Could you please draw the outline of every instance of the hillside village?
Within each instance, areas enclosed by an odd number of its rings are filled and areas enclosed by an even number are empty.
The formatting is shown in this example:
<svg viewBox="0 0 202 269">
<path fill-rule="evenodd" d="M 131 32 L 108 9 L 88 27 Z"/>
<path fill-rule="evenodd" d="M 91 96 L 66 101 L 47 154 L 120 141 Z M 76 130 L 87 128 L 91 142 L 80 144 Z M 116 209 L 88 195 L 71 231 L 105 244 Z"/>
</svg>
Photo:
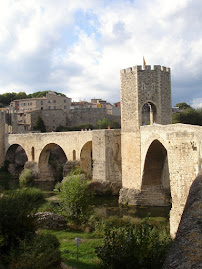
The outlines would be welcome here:
<svg viewBox="0 0 202 269">
<path fill-rule="evenodd" d="M 45 125 L 47 132 L 57 131 L 55 130 L 60 126 L 67 127 L 71 127 L 77 125 L 87 124 L 96 125 L 98 121 L 104 118 L 120 123 L 121 119 L 120 102 L 113 104 L 101 99 L 91 99 L 91 102 L 86 101 L 72 102 L 71 98 L 67 97 L 64 95 L 57 94 L 51 91 L 46 93 L 46 96 L 42 97 L 21 99 L 11 101 L 10 105 L 5 108 L 0 109 L 6 111 L 7 126 L 6 133 L 23 133 L 32 132 L 34 129 L 34 124 L 38 116 L 42 119 Z"/>
</svg>

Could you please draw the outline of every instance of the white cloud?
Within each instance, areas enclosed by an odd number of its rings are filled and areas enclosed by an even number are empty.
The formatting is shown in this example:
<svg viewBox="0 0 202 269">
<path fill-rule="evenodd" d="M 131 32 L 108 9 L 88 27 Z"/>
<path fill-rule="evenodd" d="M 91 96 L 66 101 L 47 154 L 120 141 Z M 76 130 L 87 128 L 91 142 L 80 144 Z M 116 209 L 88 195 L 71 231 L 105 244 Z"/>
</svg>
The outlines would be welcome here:
<svg viewBox="0 0 202 269">
<path fill-rule="evenodd" d="M 119 69 L 142 63 L 142 59 L 144 55 L 148 64 L 160 64 L 171 67 L 174 95 L 174 99 L 182 98 L 184 84 L 190 85 L 194 82 L 198 81 L 202 74 L 201 68 L 202 58 L 202 25 L 200 11 L 202 7 L 202 2 L 198 0 L 193 1 L 189 0 L 169 1 L 158 0 L 132 1 L 116 0 L 118 1 L 82 0 L 62 0 L 58 1 L 52 0 L 17 0 L 7 0 L 1 5 L 0 14 L 0 68 L 3 70 L 0 75 L 0 93 L 6 91 L 10 86 L 14 90 L 20 87 L 25 90 L 32 89 L 42 89 L 46 87 L 61 90 L 74 99 L 89 99 L 93 97 L 99 97 L 113 101 L 118 101 L 120 89 Z M 193 84 L 192 90 L 186 92 L 186 101 L 202 97 L 198 85 Z M 85 22 L 79 23 L 79 18 L 74 18 L 77 10 L 85 14 Z"/>
<path fill-rule="evenodd" d="M 197 98 L 193 100 L 192 99 L 191 105 L 192 107 L 197 108 L 202 108 L 202 98 Z"/>
</svg>

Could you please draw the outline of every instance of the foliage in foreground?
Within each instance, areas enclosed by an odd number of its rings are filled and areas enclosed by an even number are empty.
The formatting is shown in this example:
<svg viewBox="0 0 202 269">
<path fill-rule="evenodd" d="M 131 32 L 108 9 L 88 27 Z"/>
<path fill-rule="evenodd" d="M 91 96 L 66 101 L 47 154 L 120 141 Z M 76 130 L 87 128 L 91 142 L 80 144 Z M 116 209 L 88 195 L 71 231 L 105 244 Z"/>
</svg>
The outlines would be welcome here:
<svg viewBox="0 0 202 269">
<path fill-rule="evenodd" d="M 38 209 L 45 201 L 43 192 L 38 189 L 19 189 L 14 191 L 10 191 L 7 195 L 4 194 L 0 199 L 0 259 L 1 263 L 7 264 L 7 268 L 11 262 L 15 260 L 17 256 L 24 255 L 26 256 L 27 254 L 22 252 L 21 244 L 22 245 L 26 246 L 34 244 L 38 242 L 35 233 L 37 228 L 34 215 Z M 40 257 L 41 257 L 44 250 L 42 246 L 40 252 L 41 252 Z M 29 268 L 38 268 L 36 267 L 26 267 Z M 26 268 L 22 266 L 23 267 L 15 267 L 18 268 Z M 14 266 L 10 268 L 14 268 Z"/>
<path fill-rule="evenodd" d="M 161 268 L 165 259 L 168 250 L 170 246 L 171 240 L 169 236 L 164 233 L 160 232 L 154 227 L 149 224 L 146 219 L 143 223 L 135 228 L 129 227 L 114 228 L 106 227 L 104 238 L 104 245 L 96 250 L 97 256 L 101 259 L 102 263 L 102 267 L 108 269 L 116 269 L 120 268 L 125 269 L 132 269 L 136 268 L 140 269 L 147 268 L 156 269 Z"/>
<path fill-rule="evenodd" d="M 61 191 L 59 196 L 63 214 L 70 220 L 74 221 L 77 223 L 85 223 L 88 219 L 91 214 L 90 205 L 90 201 L 92 197 L 92 196 L 88 187 L 89 183 L 87 179 L 81 174 L 76 174 L 72 173 L 64 179 L 62 183 Z"/>
<path fill-rule="evenodd" d="M 35 236 L 32 240 L 26 240 L 26 239 L 21 241 L 18 248 L 11 252 L 11 261 L 8 269 L 53 269 L 60 268 L 61 258 L 61 254 L 59 250 L 59 242 L 55 236 L 46 234 L 48 235 L 39 235 Z"/>
<path fill-rule="evenodd" d="M 25 168 L 21 173 L 19 177 L 19 183 L 20 187 L 30 187 L 34 185 L 34 175 L 32 170 Z"/>
</svg>

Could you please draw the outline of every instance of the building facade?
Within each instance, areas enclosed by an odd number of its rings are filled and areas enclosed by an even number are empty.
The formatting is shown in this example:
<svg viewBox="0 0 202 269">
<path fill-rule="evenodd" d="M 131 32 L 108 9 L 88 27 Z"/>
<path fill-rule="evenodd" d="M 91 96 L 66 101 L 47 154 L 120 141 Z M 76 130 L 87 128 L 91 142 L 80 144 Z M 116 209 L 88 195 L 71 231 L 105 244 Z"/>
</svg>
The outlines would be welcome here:
<svg viewBox="0 0 202 269">
<path fill-rule="evenodd" d="M 19 112 L 24 112 L 36 110 L 41 110 L 45 109 L 54 110 L 60 109 L 67 113 L 69 112 L 71 104 L 71 98 L 65 97 L 67 96 L 57 95 L 56 93 L 52 92 L 48 92 L 45 97 L 39 98 L 32 98 L 15 100 L 11 102 L 10 107 L 10 108 Z"/>
</svg>

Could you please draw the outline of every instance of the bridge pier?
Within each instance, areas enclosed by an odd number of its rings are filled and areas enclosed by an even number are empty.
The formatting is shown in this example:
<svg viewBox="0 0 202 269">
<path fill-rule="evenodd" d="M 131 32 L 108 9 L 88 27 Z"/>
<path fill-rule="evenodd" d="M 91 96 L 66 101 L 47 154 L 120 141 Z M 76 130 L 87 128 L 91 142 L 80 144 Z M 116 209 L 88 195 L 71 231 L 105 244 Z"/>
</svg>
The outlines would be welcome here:
<svg viewBox="0 0 202 269">
<path fill-rule="evenodd" d="M 95 130 L 94 129 L 92 138 L 93 152 L 93 179 L 102 182 L 106 181 L 113 182 L 121 182 L 122 177 L 121 162 L 121 134 L 120 130 Z"/>
</svg>

